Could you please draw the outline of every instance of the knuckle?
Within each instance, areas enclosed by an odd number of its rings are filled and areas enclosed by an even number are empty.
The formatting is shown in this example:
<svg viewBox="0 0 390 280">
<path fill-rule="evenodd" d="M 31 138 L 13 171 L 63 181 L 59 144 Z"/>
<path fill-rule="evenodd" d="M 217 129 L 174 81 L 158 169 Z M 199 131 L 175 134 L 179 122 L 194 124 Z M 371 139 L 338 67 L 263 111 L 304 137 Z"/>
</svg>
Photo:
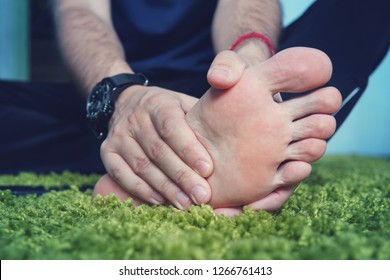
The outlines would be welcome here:
<svg viewBox="0 0 390 280">
<path fill-rule="evenodd" d="M 109 143 L 107 139 L 105 139 L 102 143 L 100 147 L 100 154 L 102 155 L 108 153 L 109 149 Z"/>
<path fill-rule="evenodd" d="M 170 179 L 167 178 L 163 180 L 159 187 L 159 190 L 158 190 L 161 194 L 166 195 L 169 193 L 173 186 L 173 184 Z"/>
<path fill-rule="evenodd" d="M 317 145 L 311 145 L 307 147 L 305 153 L 307 158 L 311 159 L 316 157 L 316 155 L 318 151 L 315 146 Z"/>
<path fill-rule="evenodd" d="M 140 126 L 139 119 L 138 121 L 137 114 L 133 112 L 134 113 L 129 113 L 126 118 L 126 125 L 130 130 L 131 132 L 132 128 L 136 128 Z M 121 131 L 123 131 L 122 129 Z"/>
<path fill-rule="evenodd" d="M 129 136 L 132 137 L 129 127 L 126 127 L 126 123 L 122 123 L 120 124 L 112 125 L 109 130 L 109 133 L 106 139 L 108 143 L 112 144 L 110 145 L 120 146 L 123 141 L 125 141 L 124 139 Z"/>
<path fill-rule="evenodd" d="M 164 142 L 158 139 L 158 140 L 153 141 L 150 148 L 151 158 L 158 161 L 164 158 L 166 154 L 167 150 L 167 149 Z"/>
<path fill-rule="evenodd" d="M 328 94 L 324 94 L 322 98 L 321 99 L 321 107 L 326 108 L 330 108 L 332 107 L 333 101 L 332 95 Z"/>
<path fill-rule="evenodd" d="M 322 116 L 318 116 L 316 119 L 315 124 L 313 124 L 314 128 L 312 128 L 316 131 L 316 135 L 319 135 L 322 139 L 326 139 L 330 137 L 334 132 L 336 127 L 336 122 L 334 117 L 329 115 L 326 115 Z"/>
<path fill-rule="evenodd" d="M 327 108 L 327 110 L 334 112 L 336 112 L 339 108 L 341 104 L 341 99 L 339 91 L 336 88 L 330 87 L 326 89 L 325 89 L 321 98 L 319 102 L 320 102 L 320 106 L 323 108 Z"/>
<path fill-rule="evenodd" d="M 190 170 L 186 169 L 181 169 L 176 172 L 175 180 L 176 182 L 179 186 L 185 186 L 186 184 L 190 179 L 192 175 Z"/>
<path fill-rule="evenodd" d="M 145 183 L 141 181 L 137 181 L 132 185 L 130 190 L 129 191 L 129 192 L 138 197 L 141 198 L 143 197 L 143 195 L 145 188 Z"/>
<path fill-rule="evenodd" d="M 147 108 L 154 108 L 160 105 L 161 103 L 161 96 L 158 94 L 153 94 L 149 93 L 151 94 L 146 94 L 145 93 L 144 98 L 141 99 L 141 104 Z"/>
<path fill-rule="evenodd" d="M 165 115 L 163 112 L 163 116 L 160 116 L 162 120 L 161 121 L 159 129 L 159 133 L 162 138 L 165 139 L 171 138 L 174 134 L 176 126 L 176 122 L 175 119 L 171 118 L 165 113 Z"/>
<path fill-rule="evenodd" d="M 119 182 L 121 182 L 123 178 L 124 174 L 124 170 L 122 168 L 118 167 L 111 167 L 108 172 L 114 181 Z"/>
<path fill-rule="evenodd" d="M 181 154 L 184 158 L 184 156 L 187 157 L 191 156 L 195 152 L 196 148 L 196 144 L 194 143 L 190 143 L 192 144 L 185 144 L 181 151 Z"/>
<path fill-rule="evenodd" d="M 149 159 L 146 157 L 136 157 L 134 158 L 133 159 L 133 163 L 132 168 L 134 173 L 138 175 L 140 175 L 145 174 L 151 163 Z"/>
<path fill-rule="evenodd" d="M 313 135 L 322 139 L 324 139 L 330 136 L 330 130 L 332 130 L 332 120 L 326 115 L 315 115 L 311 116 L 310 120 L 307 124 L 307 128 L 311 133 Z"/>
<path fill-rule="evenodd" d="M 316 140 L 316 142 L 312 144 L 314 145 L 309 145 L 307 149 L 306 150 L 306 155 L 310 161 L 313 161 L 318 159 L 325 153 L 326 147 L 326 141 L 322 140 Z"/>
<path fill-rule="evenodd" d="M 326 121 L 323 116 L 318 115 L 314 117 L 314 120 L 311 125 L 311 129 L 315 132 L 315 135 L 319 135 L 323 134 L 323 133 L 326 129 L 327 128 Z"/>
</svg>

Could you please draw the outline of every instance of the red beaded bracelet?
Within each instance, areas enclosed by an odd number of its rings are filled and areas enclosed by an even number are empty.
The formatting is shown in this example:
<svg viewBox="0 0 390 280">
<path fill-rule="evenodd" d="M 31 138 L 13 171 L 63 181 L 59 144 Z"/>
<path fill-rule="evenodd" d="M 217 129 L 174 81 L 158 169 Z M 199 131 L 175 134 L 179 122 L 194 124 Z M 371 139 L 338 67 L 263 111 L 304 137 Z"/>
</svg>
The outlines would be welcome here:
<svg viewBox="0 0 390 280">
<path fill-rule="evenodd" d="M 271 42 L 266 36 L 260 33 L 256 32 L 250 32 L 252 33 L 248 33 L 244 34 L 237 38 L 237 40 L 230 46 L 229 50 L 235 50 L 237 47 L 239 45 L 245 41 L 252 38 L 261 39 L 267 46 L 271 54 L 271 56 L 275 54 L 275 51 Z"/>
</svg>

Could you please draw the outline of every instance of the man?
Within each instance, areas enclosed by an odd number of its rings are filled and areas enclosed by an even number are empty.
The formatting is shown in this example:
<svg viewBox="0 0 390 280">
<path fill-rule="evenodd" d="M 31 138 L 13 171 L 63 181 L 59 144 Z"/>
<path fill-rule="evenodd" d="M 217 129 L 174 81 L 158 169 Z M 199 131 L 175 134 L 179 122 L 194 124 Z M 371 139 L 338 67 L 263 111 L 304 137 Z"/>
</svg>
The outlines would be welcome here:
<svg viewBox="0 0 390 280">
<path fill-rule="evenodd" d="M 333 87 L 321 88 L 308 95 L 280 103 L 276 102 L 273 97 L 281 91 L 300 92 L 316 88 L 329 80 L 331 72 L 331 64 L 327 56 L 318 50 L 305 48 L 291 48 L 280 52 L 265 62 L 245 69 L 238 83 L 226 90 L 209 89 L 186 115 L 187 122 L 210 154 L 214 162 L 214 172 L 207 178 L 212 190 L 211 198 L 208 202 L 217 212 L 232 215 L 239 213 L 244 204 L 256 209 L 276 210 L 288 197 L 296 185 L 310 173 L 311 169 L 309 163 L 321 157 L 325 151 L 326 144 L 325 140 L 331 136 L 335 129 L 335 120 L 330 114 L 339 110 L 341 100 L 339 92 Z M 136 204 L 146 203 L 127 193 L 106 174 L 95 186 L 94 194 L 106 195 L 113 193 L 122 200 L 131 197 Z"/>
<path fill-rule="evenodd" d="M 200 96 L 205 90 L 193 87 L 204 80 L 205 70 L 215 53 L 225 50 L 241 35 L 254 30 L 263 34 L 275 45 L 280 31 L 280 13 L 277 1 L 219 1 L 212 23 L 212 37 L 215 49 L 211 49 L 210 27 L 216 1 L 157 1 L 153 2 L 137 1 L 112 1 L 112 8 L 109 1 L 57 1 L 56 15 L 59 28 L 59 37 L 65 59 L 84 92 L 88 93 L 98 81 L 106 77 L 124 73 L 134 73 L 133 67 L 139 72 L 144 72 L 157 87 L 143 87 L 138 85 L 127 88 L 121 93 L 116 103 L 107 138 L 102 145 L 101 154 L 103 162 L 109 174 L 121 187 L 134 196 L 149 203 L 158 204 L 164 203 L 166 199 L 175 206 L 182 209 L 187 207 L 192 203 L 206 203 L 211 199 L 206 178 L 213 174 L 213 163 L 207 152 L 185 120 L 185 115 L 197 101 L 182 92 Z M 212 86 L 225 89 L 236 83 L 237 79 L 223 81 L 218 76 L 224 75 L 228 64 L 242 69 L 246 66 L 257 64 L 271 56 L 269 48 L 263 41 L 257 39 L 242 43 L 237 50 L 239 57 L 232 57 L 222 53 L 215 62 L 209 76 L 209 81 Z M 127 17 L 122 20 L 123 30 L 118 23 L 116 33 L 112 23 L 118 20 L 120 13 Z M 177 91 L 166 90 L 165 81 L 172 83 L 171 88 Z M 323 154 L 323 145 L 317 150 Z M 333 126 L 331 121 L 323 126 Z M 183 78 L 186 85 L 180 85 Z M 111 20 L 110 9 L 114 15 Z M 293 185 L 287 191 L 291 193 Z"/>
<path fill-rule="evenodd" d="M 193 202 L 198 203 L 208 202 L 211 194 L 206 178 L 213 174 L 216 167 L 209 154 L 184 118 L 198 100 L 187 95 L 201 96 L 208 87 L 204 77 L 215 54 L 226 49 L 244 34 L 255 32 L 263 35 L 275 46 L 280 32 L 280 15 L 277 1 L 219 1 L 215 11 L 216 1 L 158 1 L 154 3 L 143 1 L 112 1 L 112 21 L 109 1 L 56 1 L 56 15 L 60 40 L 65 60 L 86 96 L 102 78 L 121 73 L 143 72 L 155 87 L 130 86 L 121 93 L 110 121 L 108 136 L 102 146 L 102 158 L 106 169 L 112 178 L 131 195 L 149 203 L 165 203 L 166 200 L 180 208 L 185 208 Z M 339 87 L 347 83 L 348 87 L 341 92 L 346 95 L 357 86 L 347 81 L 356 73 L 365 81 L 388 49 L 388 32 L 383 25 L 380 14 L 387 3 L 378 0 L 376 5 L 370 5 L 368 9 L 363 1 L 342 1 L 317 1 L 301 19 L 284 31 L 278 49 L 299 45 L 310 46 L 324 50 L 331 58 L 335 66 L 335 75 L 330 83 Z M 55 122 L 48 126 L 57 128 L 47 140 L 59 142 L 68 149 L 64 152 L 65 161 L 58 160 L 57 170 L 64 168 L 83 171 L 99 169 L 94 151 L 97 145 L 84 132 L 84 125 L 74 125 L 75 120 L 80 119 L 79 104 L 73 95 L 63 93 L 60 108 L 75 108 L 74 120 L 62 110 L 48 109 L 51 115 L 57 115 L 63 125 L 62 112 L 71 120 L 60 134 Z M 222 90 L 228 90 L 238 83 L 245 67 L 254 66 L 270 57 L 270 50 L 263 40 L 251 38 L 236 47 L 236 53 L 222 52 L 215 59 L 209 72 L 208 81 L 212 87 Z M 280 206 L 292 192 L 296 184 L 276 190 L 270 193 L 283 194 L 279 200 L 262 208 L 271 210 Z M 338 114 L 339 125 L 364 88 L 364 83 Z M 81 159 L 75 164 L 70 164 L 69 150 L 83 152 L 83 157 L 76 153 L 72 157 Z M 367 21 L 351 16 L 362 9 L 371 20 Z M 356 42 L 362 43 L 361 34 L 368 36 L 371 44 L 358 48 Z M 332 126 L 328 119 L 313 125 L 311 131 L 316 131 L 320 126 Z M 40 166 L 43 171 L 50 158 L 45 152 Z M 321 155 L 324 146 L 314 148 L 316 155 Z M 210 27 L 212 23 L 213 50 L 211 42 Z M 26 153 L 19 149 L 21 159 Z M 38 136 L 32 146 L 40 142 Z M 362 57 L 361 49 L 368 53 Z M 333 97 L 333 102 L 337 103 L 337 97 Z M 354 32 L 357 26 L 360 32 Z M 291 172 L 296 175 L 303 172 Z M 347 33 L 347 40 L 342 40 Z"/>
</svg>

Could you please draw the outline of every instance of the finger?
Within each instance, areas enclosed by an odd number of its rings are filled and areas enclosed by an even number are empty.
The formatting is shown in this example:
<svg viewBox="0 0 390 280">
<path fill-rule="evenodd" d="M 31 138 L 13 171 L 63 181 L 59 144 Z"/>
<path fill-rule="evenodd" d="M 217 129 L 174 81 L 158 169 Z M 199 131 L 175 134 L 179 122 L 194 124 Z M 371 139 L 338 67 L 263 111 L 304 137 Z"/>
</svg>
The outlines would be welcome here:
<svg viewBox="0 0 390 280">
<path fill-rule="evenodd" d="M 288 111 L 290 115 L 292 120 L 295 120 L 314 113 L 319 114 L 330 114 L 334 113 L 338 111 L 341 105 L 341 101 L 342 101 L 340 92 L 336 88 L 332 87 L 325 87 L 317 90 L 307 95 L 291 99 L 280 104 L 282 106 Z"/>
<path fill-rule="evenodd" d="M 175 98 L 177 98 L 180 102 L 181 103 L 177 106 L 181 107 L 185 114 L 189 112 L 192 108 L 199 100 L 200 99 L 184 94 L 175 94 Z"/>
<path fill-rule="evenodd" d="M 181 158 L 188 158 L 188 154 L 192 155 L 199 155 L 199 145 L 203 148 L 185 121 L 174 119 L 164 122 L 155 117 L 154 121 L 157 128 L 152 123 L 139 126 L 135 131 L 135 136 L 137 141 L 148 158 L 176 185 L 185 192 L 177 194 L 182 198 L 185 193 L 192 198 L 195 203 L 200 204 L 209 202 L 211 191 L 206 180 L 186 164 Z M 189 129 L 189 135 L 185 133 L 181 133 L 180 130 L 175 134 L 172 129 L 181 126 L 175 125 L 170 128 L 170 122 L 178 123 Z M 165 191 L 174 187 L 167 184 L 163 186 L 164 196 L 172 202 L 177 198 L 172 196 L 172 191 Z M 194 164 L 197 169 L 203 169 L 202 163 L 196 162 Z M 163 140 L 155 129 L 160 130 L 160 134 L 165 135 Z M 171 148 L 171 146 L 178 151 L 177 155 Z M 158 116 L 164 118 L 164 113 Z M 164 182 L 168 182 L 166 179 Z"/>
<path fill-rule="evenodd" d="M 227 89 L 233 86 L 239 81 L 242 74 L 246 66 L 244 62 L 236 53 L 232 51 L 227 50 L 221 52 L 217 54 L 212 63 L 207 74 L 208 81 L 211 86 L 217 89 Z"/>
<path fill-rule="evenodd" d="M 189 126 L 185 118 L 184 111 L 166 107 L 161 109 L 151 116 L 153 124 L 159 135 L 180 158 L 188 165 L 199 173 L 203 177 L 207 177 L 211 175 L 213 169 L 211 157 L 203 145 L 199 141 L 192 129 Z"/>
<path fill-rule="evenodd" d="M 263 83 L 274 93 L 281 92 L 302 92 L 316 88 L 326 83 L 330 79 L 332 71 L 332 65 L 328 56 L 324 53 L 316 49 L 300 47 L 295 47 L 284 50 L 278 53 L 258 66 L 257 65 L 258 76 Z"/>
<path fill-rule="evenodd" d="M 277 210 L 282 207 L 285 202 L 287 201 L 294 191 L 296 187 L 296 185 L 292 186 L 289 186 L 281 187 L 272 192 L 265 197 L 259 200 L 248 205 L 251 208 L 256 211 L 260 210 L 264 210 L 269 212 L 273 212 Z"/>
<path fill-rule="evenodd" d="M 155 127 L 165 128 L 161 133 L 163 137 L 173 149 L 179 155 L 182 160 L 194 170 L 198 172 L 204 178 L 210 176 L 213 170 L 213 162 L 208 152 L 202 144 L 198 140 L 194 132 L 183 119 L 185 116 L 199 100 L 199 99 L 184 94 L 174 95 L 180 102 L 177 108 L 181 108 L 183 110 L 172 109 L 174 110 L 167 109 L 167 116 L 171 116 L 168 120 L 164 122 L 164 116 L 161 118 L 153 118 Z M 181 127 L 187 131 L 185 131 L 179 135 L 184 135 L 184 141 L 178 140 L 183 138 L 169 135 L 176 129 L 176 126 Z M 169 127 L 169 123 L 172 123 L 173 128 Z"/>
<path fill-rule="evenodd" d="M 308 163 L 313 162 L 317 160 L 323 156 L 326 150 L 327 145 L 325 140 L 312 138 L 308 138 L 289 144 L 287 148 L 287 160 L 303 161 Z"/>
<path fill-rule="evenodd" d="M 125 141 L 121 141 L 121 144 L 118 148 L 118 154 L 123 155 L 124 160 L 131 171 L 126 175 L 129 177 L 138 177 L 153 189 L 152 198 L 156 199 L 157 198 L 159 202 L 163 202 L 161 195 L 168 200 L 179 209 L 185 209 L 193 204 L 190 198 L 158 167 L 149 158 L 145 153 L 142 148 L 137 142 L 130 138 Z M 121 184 L 126 184 L 126 182 L 119 183 L 128 191 L 136 196 L 148 201 L 151 199 L 147 195 L 143 194 L 135 193 L 131 186 L 123 185 Z"/>
<path fill-rule="evenodd" d="M 147 202 L 153 204 L 161 204 L 165 202 L 164 198 L 148 184 L 133 172 L 129 166 L 119 154 L 115 153 L 102 153 L 101 157 L 104 165 L 108 173 L 113 180 L 126 192 L 133 196 L 141 198 Z"/>
<path fill-rule="evenodd" d="M 336 127 L 336 121 L 334 117 L 330 115 L 322 114 L 315 114 L 298 120 L 293 122 L 292 139 L 294 141 L 296 141 L 308 138 L 316 138 L 325 140 L 329 138 L 334 134 Z"/>
</svg>

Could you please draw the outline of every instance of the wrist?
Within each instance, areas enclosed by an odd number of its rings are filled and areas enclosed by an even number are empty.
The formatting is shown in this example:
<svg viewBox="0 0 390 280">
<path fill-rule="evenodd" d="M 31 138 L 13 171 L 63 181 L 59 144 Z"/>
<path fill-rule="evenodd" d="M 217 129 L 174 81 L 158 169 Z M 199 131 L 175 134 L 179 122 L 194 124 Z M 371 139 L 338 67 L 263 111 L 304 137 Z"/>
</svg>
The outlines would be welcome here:
<svg viewBox="0 0 390 280">
<path fill-rule="evenodd" d="M 271 57 L 271 54 L 268 47 L 263 41 L 256 39 L 250 39 L 248 40 L 247 40 L 241 44 L 234 50 L 240 57 L 245 63 L 247 66 L 251 66 L 262 62 L 266 60 Z"/>
<path fill-rule="evenodd" d="M 105 74 L 104 77 L 109 77 L 124 73 L 134 74 L 134 72 L 125 60 L 121 59 L 117 59 L 119 60 L 115 60 L 112 64 L 107 70 L 106 76 Z"/>
<path fill-rule="evenodd" d="M 137 98 L 137 93 L 144 92 L 146 88 L 146 86 L 140 85 L 133 85 L 133 86 L 126 88 L 120 95 L 116 101 L 116 106 L 121 107 L 123 103 L 124 104 L 132 103 L 132 101 L 130 101 L 134 98 Z"/>
<path fill-rule="evenodd" d="M 87 98 L 90 93 L 97 84 L 107 77 L 111 77 L 116 75 L 126 73 L 130 74 L 134 74 L 134 73 L 126 61 L 117 59 L 110 65 L 106 65 L 106 67 L 95 67 L 93 68 L 99 71 L 90 71 L 89 73 L 89 77 L 88 79 L 84 79 L 83 84 L 81 84 L 84 93 L 86 98 Z"/>
<path fill-rule="evenodd" d="M 95 86 L 88 96 L 86 105 L 87 119 L 88 119 L 92 129 L 95 133 L 98 139 L 103 139 L 107 134 L 110 121 L 115 109 L 117 101 L 124 91 L 130 87 L 145 86 L 148 84 L 148 80 L 144 75 L 139 73 L 137 74 L 122 73 L 109 77 L 105 78 Z"/>
<path fill-rule="evenodd" d="M 275 53 L 274 49 L 273 44 L 269 38 L 261 33 L 255 32 L 249 32 L 251 33 L 246 33 L 237 38 L 234 42 L 229 49 L 235 51 L 244 61 L 248 66 L 259 63 L 271 57 Z"/>
</svg>

